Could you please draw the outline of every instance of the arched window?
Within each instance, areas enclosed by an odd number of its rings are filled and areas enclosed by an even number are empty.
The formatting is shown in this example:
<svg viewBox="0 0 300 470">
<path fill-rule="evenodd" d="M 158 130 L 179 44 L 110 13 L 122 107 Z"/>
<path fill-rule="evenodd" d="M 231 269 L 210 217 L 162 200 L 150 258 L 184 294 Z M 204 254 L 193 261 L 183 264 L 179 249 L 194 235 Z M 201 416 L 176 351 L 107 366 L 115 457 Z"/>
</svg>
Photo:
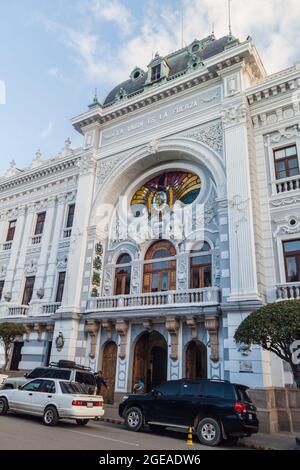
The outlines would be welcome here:
<svg viewBox="0 0 300 470">
<path fill-rule="evenodd" d="M 143 292 L 156 292 L 167 291 L 176 289 L 176 261 L 175 257 L 176 253 L 175 247 L 167 240 L 162 240 L 151 245 L 145 256 L 143 283 Z"/>
<path fill-rule="evenodd" d="M 211 250 L 210 245 L 206 242 L 204 242 L 201 248 L 197 249 L 191 251 L 190 260 L 190 288 L 202 288 L 211 286 L 212 282 L 212 271 Z"/>
<path fill-rule="evenodd" d="M 118 258 L 116 265 L 115 275 L 114 294 L 119 295 L 130 294 L 131 266 L 131 256 L 128 254 L 121 254 Z"/>
</svg>

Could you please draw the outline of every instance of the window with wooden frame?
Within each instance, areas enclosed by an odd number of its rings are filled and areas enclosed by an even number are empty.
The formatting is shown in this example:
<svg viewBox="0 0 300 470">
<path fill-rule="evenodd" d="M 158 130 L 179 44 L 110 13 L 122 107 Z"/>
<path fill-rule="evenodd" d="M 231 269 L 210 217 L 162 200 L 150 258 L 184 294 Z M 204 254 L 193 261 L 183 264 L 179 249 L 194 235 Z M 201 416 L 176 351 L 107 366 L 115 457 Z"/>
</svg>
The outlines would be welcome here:
<svg viewBox="0 0 300 470">
<path fill-rule="evenodd" d="M 145 257 L 143 280 L 143 292 L 162 292 L 176 289 L 176 261 L 175 257 L 176 253 L 175 247 L 167 239 L 153 243 L 148 250 Z"/>
<path fill-rule="evenodd" d="M 119 256 L 116 265 L 115 275 L 114 290 L 114 295 L 125 295 L 130 293 L 131 273 L 131 255 L 123 253 Z"/>
<path fill-rule="evenodd" d="M 22 305 L 28 305 L 30 302 L 32 297 L 35 280 L 35 276 L 26 277 L 26 279 L 24 288 L 24 292 L 23 296 Z"/>
<path fill-rule="evenodd" d="M 283 249 L 285 269 L 286 278 L 286 282 L 300 282 L 300 239 L 295 240 L 283 241 Z"/>
<path fill-rule="evenodd" d="M 59 272 L 57 288 L 55 301 L 57 302 L 61 302 L 62 301 L 63 293 L 64 289 L 66 272 L 62 271 L 60 272 Z"/>
<path fill-rule="evenodd" d="M 292 145 L 278 149 L 273 149 L 275 171 L 276 179 L 280 179 L 294 176 L 299 174 L 299 167 L 298 160 L 297 149 L 296 145 Z"/>
<path fill-rule="evenodd" d="M 208 243 L 204 242 L 202 248 L 191 251 L 190 262 L 190 288 L 194 289 L 201 288 L 210 287 L 212 284 L 212 268 L 211 253 L 211 249 Z"/>
<path fill-rule="evenodd" d="M 0 280 L 0 301 L 1 301 L 3 293 L 4 285 L 5 280 L 4 282 L 4 280 Z"/>
<path fill-rule="evenodd" d="M 151 70 L 151 81 L 155 81 L 160 79 L 161 77 L 161 64 L 160 64 L 153 66 Z"/>
<path fill-rule="evenodd" d="M 70 204 L 68 210 L 68 215 L 67 219 L 66 228 L 71 228 L 73 225 L 75 209 L 75 204 Z"/>
<path fill-rule="evenodd" d="M 42 212 L 42 213 L 37 214 L 37 217 L 35 230 L 34 235 L 41 235 L 43 232 L 46 215 L 46 212 Z"/>
<path fill-rule="evenodd" d="M 16 224 L 17 220 L 13 220 L 9 222 L 9 225 L 7 233 L 6 242 L 13 241 L 15 232 Z"/>
</svg>

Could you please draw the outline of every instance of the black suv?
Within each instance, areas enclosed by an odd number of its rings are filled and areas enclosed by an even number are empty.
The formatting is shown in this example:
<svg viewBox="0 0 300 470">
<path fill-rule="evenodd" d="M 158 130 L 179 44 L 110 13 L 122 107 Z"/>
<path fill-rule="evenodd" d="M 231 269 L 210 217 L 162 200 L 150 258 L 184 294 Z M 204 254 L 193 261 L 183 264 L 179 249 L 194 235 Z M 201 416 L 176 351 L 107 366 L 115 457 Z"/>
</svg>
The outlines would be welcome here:
<svg viewBox="0 0 300 470">
<path fill-rule="evenodd" d="M 196 432 L 200 442 L 205 445 L 216 446 L 224 439 L 234 443 L 241 437 L 257 433 L 259 424 L 256 414 L 256 409 L 247 393 L 247 386 L 235 384 L 225 381 L 202 379 L 197 380 L 187 379 L 182 379 L 164 382 L 149 393 L 143 394 L 134 394 L 124 397 L 119 406 L 119 415 L 125 419 L 126 427 L 133 431 L 138 431 L 146 424 L 156 430 L 166 427 L 185 428 L 192 427 Z"/>
</svg>

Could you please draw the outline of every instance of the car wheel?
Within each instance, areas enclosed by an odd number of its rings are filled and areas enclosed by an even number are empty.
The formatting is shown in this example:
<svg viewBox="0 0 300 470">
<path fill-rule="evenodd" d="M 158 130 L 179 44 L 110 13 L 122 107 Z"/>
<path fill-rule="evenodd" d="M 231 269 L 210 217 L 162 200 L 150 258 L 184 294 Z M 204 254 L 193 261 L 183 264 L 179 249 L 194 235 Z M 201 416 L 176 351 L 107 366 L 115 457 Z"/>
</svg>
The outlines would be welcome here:
<svg viewBox="0 0 300 470">
<path fill-rule="evenodd" d="M 83 426 L 88 424 L 89 420 L 90 419 L 76 419 L 77 426 L 78 425 Z"/>
<path fill-rule="evenodd" d="M 125 423 L 126 425 L 129 430 L 137 432 L 138 431 L 143 427 L 144 419 L 142 411 L 138 408 L 136 407 L 132 407 L 131 409 L 130 407 L 126 413 L 125 419 Z"/>
<path fill-rule="evenodd" d="M 221 430 L 219 423 L 215 419 L 211 418 L 203 418 L 199 423 L 197 427 L 197 435 L 200 442 L 202 444 L 210 446 L 216 446 L 220 443 L 222 439 Z"/>
<path fill-rule="evenodd" d="M 54 406 L 50 406 L 46 408 L 44 412 L 43 419 L 44 424 L 48 426 L 55 426 L 57 423 L 59 419 L 59 416 L 57 411 L 55 407 Z"/>
<path fill-rule="evenodd" d="M 8 409 L 8 403 L 6 398 L 2 397 L 1 399 L 0 397 L 0 415 L 5 415 L 7 413 Z"/>
</svg>

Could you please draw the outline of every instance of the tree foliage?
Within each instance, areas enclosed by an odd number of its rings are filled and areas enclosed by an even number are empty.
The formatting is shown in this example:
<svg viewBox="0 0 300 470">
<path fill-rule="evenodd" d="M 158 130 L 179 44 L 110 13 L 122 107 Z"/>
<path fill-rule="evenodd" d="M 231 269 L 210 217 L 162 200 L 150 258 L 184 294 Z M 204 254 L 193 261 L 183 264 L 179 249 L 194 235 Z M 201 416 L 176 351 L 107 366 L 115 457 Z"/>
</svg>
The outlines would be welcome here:
<svg viewBox="0 0 300 470">
<path fill-rule="evenodd" d="M 2 369 L 6 369 L 9 359 L 11 348 L 15 340 L 18 336 L 22 336 L 25 332 L 25 330 L 22 324 L 12 323 L 4 322 L 6 323 L 0 323 L 0 342 L 2 345 L 4 349 L 5 359 L 5 363 Z"/>
</svg>

